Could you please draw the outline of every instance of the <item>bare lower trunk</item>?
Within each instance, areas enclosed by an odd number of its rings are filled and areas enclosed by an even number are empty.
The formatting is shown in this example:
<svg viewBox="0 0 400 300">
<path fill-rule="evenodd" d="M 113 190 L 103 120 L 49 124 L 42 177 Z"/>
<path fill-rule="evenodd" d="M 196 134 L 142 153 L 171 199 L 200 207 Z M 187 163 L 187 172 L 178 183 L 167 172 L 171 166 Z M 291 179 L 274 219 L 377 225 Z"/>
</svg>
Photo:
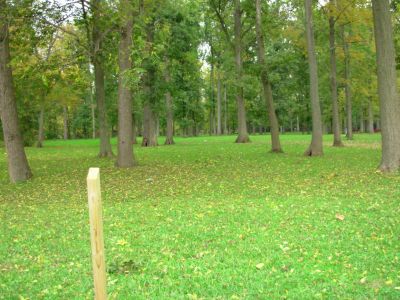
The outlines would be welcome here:
<svg viewBox="0 0 400 300">
<path fill-rule="evenodd" d="M 137 124 L 136 124 L 137 122 L 134 117 L 133 115 L 132 126 L 132 144 L 137 144 Z"/>
<path fill-rule="evenodd" d="M 174 118 L 173 120 L 174 115 L 172 97 L 171 93 L 169 90 L 165 93 L 166 109 L 166 119 L 167 123 L 166 130 L 166 138 L 165 143 L 166 145 L 170 145 L 174 144 L 174 138 L 173 140 L 174 132 Z M 165 74 L 165 79 L 169 89 L 170 88 L 171 80 L 170 74 L 168 69 Z"/>
<path fill-rule="evenodd" d="M 98 119 L 99 128 L 100 146 L 99 157 L 114 157 L 113 156 L 110 140 L 110 136 L 107 119 L 105 98 L 104 79 L 104 71 L 102 63 L 102 32 L 99 24 L 97 23 L 101 20 L 100 4 L 100 0 L 92 0 L 93 14 L 93 26 L 92 39 L 93 43 L 92 54 L 92 62 L 94 67 L 95 79 L 95 93 L 97 105 Z"/>
<path fill-rule="evenodd" d="M 0 19 L 0 116 L 2 124 L 4 139 L 7 155 L 9 176 L 13 183 L 27 180 L 32 177 L 32 174 L 25 154 L 22 137 L 19 126 L 12 72 L 10 66 L 9 37 L 8 22 L 3 15 Z M 7 9 L 5 0 L 0 0 L 0 11 L 5 12 Z"/>
<path fill-rule="evenodd" d="M 41 148 L 43 147 L 44 137 L 44 107 L 42 104 L 40 111 L 38 121 L 38 139 L 36 147 Z"/>
<path fill-rule="evenodd" d="M 368 107 L 368 133 L 374 133 L 374 116 L 373 111 L 372 100 L 373 99 L 369 98 Z"/>
<path fill-rule="evenodd" d="M 144 127 L 142 145 L 144 147 L 151 147 L 159 145 L 157 144 L 156 125 L 157 127 L 155 115 L 149 103 L 148 102 L 144 104 L 143 123 Z"/>
<path fill-rule="evenodd" d="M 228 129 L 227 125 L 228 119 L 228 113 L 227 96 L 227 91 L 226 84 L 224 84 L 224 130 L 224 134 L 228 134 Z"/>
<path fill-rule="evenodd" d="M 311 0 L 305 0 L 306 24 L 306 28 L 307 44 L 309 64 L 310 82 L 310 91 L 312 114 L 312 140 L 309 148 L 305 151 L 305 155 L 310 156 L 318 156 L 323 155 L 322 133 L 321 112 L 319 100 L 318 83 L 317 63 L 315 51 L 314 33 L 313 26 L 312 9 Z"/>
<path fill-rule="evenodd" d="M 63 138 L 64 140 L 68 140 L 68 110 L 67 106 L 64 105 L 63 108 Z"/>
<path fill-rule="evenodd" d="M 330 81 L 331 87 L 332 109 L 332 129 L 334 137 L 333 146 L 340 147 L 344 145 L 341 140 L 340 125 L 340 120 L 338 104 L 337 81 L 337 74 L 336 58 L 335 27 L 335 20 L 332 14 L 329 19 L 329 24 L 330 32 L 329 36 L 330 46 Z M 330 0 L 331 6 L 335 5 L 335 0 Z M 333 14 L 332 10 L 330 13 Z"/>
<path fill-rule="evenodd" d="M 217 135 L 221 135 L 222 133 L 222 112 L 221 114 L 222 108 L 222 98 L 222 92 L 221 85 L 220 70 L 218 70 L 217 77 Z"/>
<path fill-rule="evenodd" d="M 365 109 L 361 108 L 360 113 L 360 132 L 363 133 L 365 132 L 365 125 L 364 114 L 364 110 Z"/>
<path fill-rule="evenodd" d="M 120 30 L 120 40 L 118 57 L 119 67 L 118 92 L 118 153 L 116 165 L 121 168 L 128 168 L 133 166 L 135 162 L 134 160 L 132 139 L 133 135 L 132 108 L 132 97 L 131 88 L 127 85 L 126 72 L 130 70 L 132 66 L 132 63 L 130 58 L 131 54 L 133 21 L 133 16 L 132 7 L 128 0 L 121 0 L 121 10 L 123 18 L 123 23 Z"/>
<path fill-rule="evenodd" d="M 346 115 L 347 139 L 351 140 L 353 139 L 353 135 L 352 112 L 352 95 L 351 86 L 350 79 L 351 81 L 350 74 L 350 54 L 349 45 L 346 39 L 346 36 L 345 32 L 344 25 L 342 25 L 343 48 L 345 59 L 345 87 L 346 109 Z"/>
<path fill-rule="evenodd" d="M 261 4 L 261 0 L 256 0 L 256 31 L 257 35 L 258 57 L 258 62 L 261 68 L 260 77 L 263 88 L 264 96 L 266 103 L 268 113 L 269 117 L 269 122 L 271 130 L 271 139 L 272 147 L 271 151 L 278 153 L 282 152 L 279 136 L 279 125 L 275 110 L 271 85 L 268 74 L 267 66 L 265 62 L 265 57 L 264 38 L 262 30 Z"/>
<path fill-rule="evenodd" d="M 234 40 L 235 57 L 236 73 L 236 81 L 237 89 L 236 100 L 237 104 L 238 124 L 238 136 L 235 143 L 246 143 L 250 141 L 247 128 L 246 117 L 246 113 L 244 95 L 242 78 L 243 68 L 241 55 L 242 47 L 242 25 L 241 18 L 242 12 L 240 4 L 240 0 L 235 0 L 234 26 L 235 35 Z"/>
<path fill-rule="evenodd" d="M 400 169 L 400 101 L 397 89 L 397 80 L 394 43 L 390 9 L 388 0 L 372 0 L 373 8 L 377 60 L 378 80 L 378 93 L 380 101 L 380 112 L 382 139 L 382 157 L 379 169 L 384 172 L 394 172 Z"/>
</svg>

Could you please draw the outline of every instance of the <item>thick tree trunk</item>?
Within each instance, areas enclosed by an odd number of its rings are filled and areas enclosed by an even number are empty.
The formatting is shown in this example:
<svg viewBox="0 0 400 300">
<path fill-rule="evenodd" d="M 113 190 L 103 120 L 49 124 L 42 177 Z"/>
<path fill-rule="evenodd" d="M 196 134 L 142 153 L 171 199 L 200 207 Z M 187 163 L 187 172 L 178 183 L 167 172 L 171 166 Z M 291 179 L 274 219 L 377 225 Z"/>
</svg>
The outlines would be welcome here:
<svg viewBox="0 0 400 300">
<path fill-rule="evenodd" d="M 217 79 L 217 135 L 221 135 L 222 133 L 222 93 L 221 84 L 220 71 L 218 68 Z"/>
<path fill-rule="evenodd" d="M 95 92 L 97 105 L 98 115 L 99 130 L 100 142 L 100 146 L 99 157 L 114 157 L 113 156 L 110 140 L 110 135 L 108 127 L 106 107 L 105 99 L 104 78 L 104 71 L 102 63 L 102 34 L 101 29 L 98 23 L 101 18 L 100 5 L 101 0 L 92 0 L 91 5 L 93 10 L 93 14 L 92 49 L 92 62 L 94 67 L 95 79 Z"/>
<path fill-rule="evenodd" d="M 344 146 L 341 140 L 340 124 L 340 120 L 338 104 L 337 81 L 336 51 L 335 34 L 335 20 L 333 15 L 333 11 L 330 11 L 329 26 L 330 31 L 329 35 L 330 49 L 330 81 L 331 89 L 332 111 L 332 129 L 334 137 L 333 146 L 338 147 Z M 330 4 L 332 8 L 335 4 L 336 0 L 330 0 Z"/>
<path fill-rule="evenodd" d="M 353 138 L 353 134 L 352 113 L 352 94 L 351 87 L 350 60 L 350 52 L 349 45 L 346 39 L 345 30 L 344 25 L 342 25 L 343 50 L 344 51 L 345 63 L 345 87 L 346 109 L 346 115 L 347 139 L 352 140 Z"/>
<path fill-rule="evenodd" d="M 382 142 L 382 157 L 379 169 L 384 172 L 393 172 L 399 170 L 400 166 L 400 101 L 397 88 L 397 79 L 395 57 L 395 52 L 391 19 L 390 9 L 388 0 L 372 0 L 373 7 L 375 38 L 377 53 L 378 94 L 380 101 L 380 111 Z"/>
<path fill-rule="evenodd" d="M 169 90 L 171 82 L 171 76 L 170 76 L 168 68 L 167 69 L 165 75 L 165 79 L 168 86 L 168 89 L 165 95 L 166 107 L 166 119 L 167 123 L 166 132 L 166 136 L 165 145 L 171 145 L 175 143 L 173 138 L 174 134 L 174 117 L 173 102 L 171 93 Z"/>
<path fill-rule="evenodd" d="M 133 15 L 131 3 L 127 0 L 121 0 L 120 6 L 121 4 L 122 25 L 120 29 L 120 38 L 118 58 L 119 68 L 118 91 L 118 152 L 116 166 L 122 168 L 128 168 L 134 166 L 135 161 L 134 159 L 132 139 L 133 137 L 132 106 L 132 94 L 131 89 L 127 83 L 126 72 L 130 70 L 132 66 L 131 57 L 133 19 Z"/>
<path fill-rule="evenodd" d="M 280 153 L 282 150 L 279 137 L 279 125 L 275 110 L 271 85 L 269 78 L 267 67 L 265 60 L 264 36 L 262 29 L 261 2 L 260 0 L 256 0 L 256 32 L 257 36 L 258 56 L 258 62 L 261 68 L 260 77 L 261 83 L 263 87 L 264 97 L 267 107 L 269 117 L 269 121 L 271 133 L 272 152 Z"/>
<path fill-rule="evenodd" d="M 44 137 L 44 107 L 42 104 L 40 111 L 38 121 L 38 139 L 36 147 L 41 148 L 43 147 Z"/>
<path fill-rule="evenodd" d="M 372 102 L 371 96 L 369 99 L 368 106 L 368 133 L 374 133 L 374 116 Z"/>
<path fill-rule="evenodd" d="M 7 154 L 9 175 L 12 182 L 18 182 L 27 180 L 32 177 L 32 174 L 25 154 L 22 137 L 19 126 L 15 95 L 13 83 L 12 71 L 10 65 L 9 38 L 8 21 L 3 15 L 0 19 L 0 116 L 2 124 L 5 145 Z M 0 11 L 6 11 L 6 0 L 0 0 Z"/>
<path fill-rule="evenodd" d="M 242 25 L 241 18 L 242 12 L 240 2 L 240 0 L 235 0 L 234 25 L 235 36 L 234 39 L 235 59 L 236 71 L 236 82 L 237 90 L 236 99 L 237 103 L 238 125 L 238 136 L 235 143 L 246 143 L 250 141 L 247 128 L 245 104 L 243 86 L 242 78 L 243 68 L 241 55 L 242 47 Z"/>
<path fill-rule="evenodd" d="M 315 51 L 314 31 L 313 27 L 312 8 L 312 0 L 305 0 L 306 28 L 307 46 L 308 52 L 310 84 L 310 91 L 312 114 L 312 140 L 309 148 L 305 151 L 305 155 L 310 156 L 318 156 L 323 155 L 322 133 L 321 112 L 319 100 L 318 82 L 317 65 L 317 61 Z"/>
<path fill-rule="evenodd" d="M 63 138 L 64 140 L 68 140 L 68 108 L 65 104 L 63 107 Z"/>
<path fill-rule="evenodd" d="M 144 103 L 143 123 L 144 127 L 142 145 L 144 147 L 151 147 L 156 146 L 158 145 L 157 141 L 156 128 L 157 124 L 156 123 L 156 118 L 152 108 L 149 102 Z"/>
</svg>

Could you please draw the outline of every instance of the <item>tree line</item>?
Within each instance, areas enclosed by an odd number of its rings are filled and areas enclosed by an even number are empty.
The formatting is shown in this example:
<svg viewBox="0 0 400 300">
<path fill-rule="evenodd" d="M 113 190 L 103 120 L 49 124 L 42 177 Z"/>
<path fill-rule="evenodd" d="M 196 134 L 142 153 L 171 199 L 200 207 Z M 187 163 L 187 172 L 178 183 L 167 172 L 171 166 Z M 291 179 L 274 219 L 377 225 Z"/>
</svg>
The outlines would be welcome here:
<svg viewBox="0 0 400 300">
<path fill-rule="evenodd" d="M 309 0 L 286 0 L 272 1 L 250 0 L 206 0 L 200 1 L 122 0 L 110 3 L 102 0 L 59 1 L 40 1 L 36 0 L 14 1 L 0 0 L 0 103 L 1 121 L 11 182 L 28 180 L 32 175 L 24 149 L 27 144 L 42 147 L 45 138 L 100 138 L 99 157 L 114 157 L 110 140 L 112 136 L 117 136 L 116 167 L 131 167 L 136 164 L 133 149 L 137 136 L 142 136 L 142 147 L 157 146 L 158 135 L 165 135 L 165 144 L 174 145 L 174 135 L 190 136 L 204 134 L 237 134 L 236 143 L 250 143 L 249 133 L 271 132 L 271 152 L 281 153 L 284 149 L 280 142 L 280 133 L 287 131 L 309 131 L 313 134 L 310 145 L 304 155 L 318 156 L 323 154 L 322 136 L 324 132 L 333 133 L 333 146 L 343 147 L 342 132 L 349 139 L 353 139 L 353 131 L 367 132 L 382 131 L 382 159 L 379 169 L 388 173 L 398 170 L 400 165 L 400 104 L 397 92 L 397 68 L 399 40 L 398 1 L 336 0 L 320 2 Z"/>
</svg>

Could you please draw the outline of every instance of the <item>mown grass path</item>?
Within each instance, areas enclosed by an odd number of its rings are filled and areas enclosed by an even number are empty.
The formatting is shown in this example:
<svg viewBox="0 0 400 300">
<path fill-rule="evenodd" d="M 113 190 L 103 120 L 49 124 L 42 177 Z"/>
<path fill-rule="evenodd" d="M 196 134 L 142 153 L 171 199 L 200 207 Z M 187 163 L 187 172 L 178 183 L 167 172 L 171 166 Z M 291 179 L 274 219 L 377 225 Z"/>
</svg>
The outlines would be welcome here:
<svg viewBox="0 0 400 300">
<path fill-rule="evenodd" d="M 358 135 L 343 148 L 330 147 L 332 136 L 326 136 L 325 156 L 318 159 L 301 156 L 311 138 L 306 135 L 283 135 L 281 140 L 286 154 L 278 155 L 269 153 L 269 136 L 253 136 L 251 144 L 233 144 L 234 137 L 177 138 L 177 145 L 152 148 L 134 147 L 139 166 L 129 170 L 116 169 L 112 160 L 96 158 L 98 142 L 89 140 L 63 141 L 48 141 L 43 149 L 27 148 L 35 178 L 27 183 L 14 185 L 8 183 L 4 147 L 0 152 L 0 299 L 91 299 L 92 286 L 89 231 L 85 178 L 89 167 L 100 167 L 102 180 L 106 258 L 108 269 L 108 292 L 111 299 L 253 299 L 289 298 L 294 299 L 331 298 L 349 299 L 362 298 L 400 299 L 400 176 L 388 176 L 375 172 L 380 156 L 379 135 Z M 336 213 L 345 216 L 343 221 L 336 219 Z"/>
</svg>

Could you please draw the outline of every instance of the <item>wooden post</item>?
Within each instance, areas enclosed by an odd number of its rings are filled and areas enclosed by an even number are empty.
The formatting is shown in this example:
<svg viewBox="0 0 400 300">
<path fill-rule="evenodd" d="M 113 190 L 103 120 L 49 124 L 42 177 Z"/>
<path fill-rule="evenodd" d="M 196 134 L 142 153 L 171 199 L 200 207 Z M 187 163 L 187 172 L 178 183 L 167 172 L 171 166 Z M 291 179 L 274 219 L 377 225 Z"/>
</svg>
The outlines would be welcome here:
<svg viewBox="0 0 400 300">
<path fill-rule="evenodd" d="M 94 281 L 95 300 L 107 300 L 106 287 L 105 255 L 104 249 L 103 228 L 101 196 L 100 181 L 100 172 L 99 168 L 90 168 L 87 176 L 88 198 L 90 221 L 91 248 L 92 250 L 92 261 Z"/>
</svg>

